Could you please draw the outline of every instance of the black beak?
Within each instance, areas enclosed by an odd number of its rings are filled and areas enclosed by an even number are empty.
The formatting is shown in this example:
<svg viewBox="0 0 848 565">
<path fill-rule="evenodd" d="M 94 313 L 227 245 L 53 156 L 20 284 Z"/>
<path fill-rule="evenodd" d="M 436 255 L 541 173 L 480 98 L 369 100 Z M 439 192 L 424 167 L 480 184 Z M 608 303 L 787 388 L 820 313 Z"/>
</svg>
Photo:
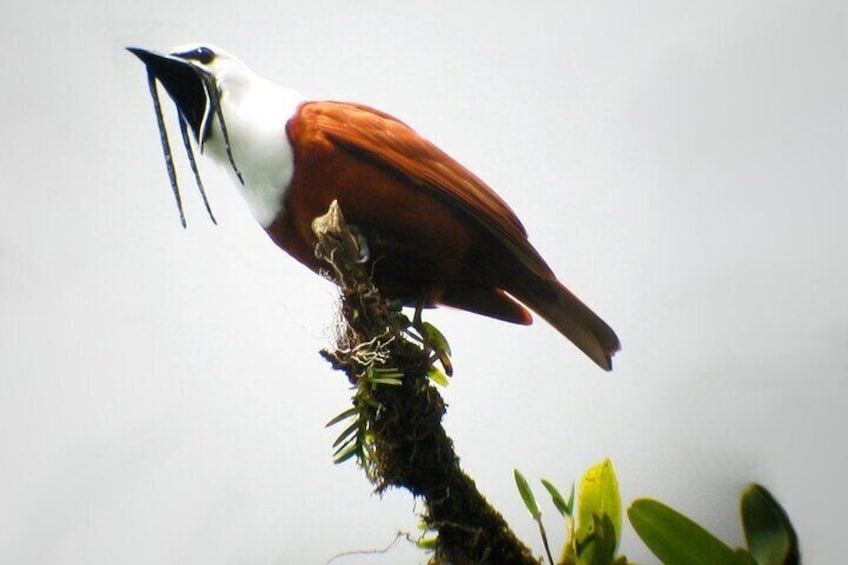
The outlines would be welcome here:
<svg viewBox="0 0 848 565">
<path fill-rule="evenodd" d="M 134 47 L 127 47 L 127 50 L 134 54 L 147 66 L 148 70 L 164 87 L 175 103 L 181 115 L 192 131 L 199 147 L 201 147 L 209 133 L 208 128 L 214 110 L 207 88 L 215 88 L 214 80 L 209 74 L 182 58 L 158 53 Z"/>
<path fill-rule="evenodd" d="M 220 108 L 218 104 L 218 93 L 214 78 L 208 73 L 179 57 L 159 54 L 139 48 L 127 47 L 128 51 L 140 58 L 147 68 L 148 84 L 153 101 L 168 175 L 176 202 L 182 226 L 186 228 L 186 221 L 166 128 L 162 113 L 156 86 L 157 80 L 161 83 L 174 101 L 179 111 L 179 122 L 182 139 L 198 188 L 210 217 L 213 223 L 217 223 L 211 210 L 195 160 L 188 133 L 188 126 L 192 129 L 198 146 L 201 150 L 208 135 L 211 118 L 217 110 L 231 163 L 232 158 Z"/>
</svg>

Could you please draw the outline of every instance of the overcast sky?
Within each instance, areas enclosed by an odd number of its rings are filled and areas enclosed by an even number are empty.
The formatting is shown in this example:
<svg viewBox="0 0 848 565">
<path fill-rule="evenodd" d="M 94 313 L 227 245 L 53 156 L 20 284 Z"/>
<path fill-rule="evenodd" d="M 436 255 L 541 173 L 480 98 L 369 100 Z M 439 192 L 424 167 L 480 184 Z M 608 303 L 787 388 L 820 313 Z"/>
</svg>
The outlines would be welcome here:
<svg viewBox="0 0 848 565">
<path fill-rule="evenodd" d="M 399 530 L 416 531 L 415 502 L 403 491 L 377 498 L 355 465 L 334 466 L 327 420 L 348 406 L 348 384 L 316 354 L 328 342 L 334 313 L 335 289 L 277 249 L 253 221 L 224 170 L 200 162 L 219 226 L 210 226 L 179 152 L 189 228 L 181 229 L 169 188 L 142 64 L 122 49 L 128 44 L 162 50 L 187 41 L 211 41 L 235 53 L 259 73 L 313 98 L 361 101 L 399 116 L 490 183 L 520 215 L 534 243 L 561 279 L 614 327 L 624 343 L 613 373 L 605 375 L 543 321 L 527 329 L 449 310 L 427 314 L 452 342 L 456 373 L 444 394 L 450 406 L 445 422 L 467 471 L 525 541 L 541 553 L 540 541 L 513 485 L 512 468 L 566 487 L 588 467 L 609 455 L 618 470 L 625 502 L 650 495 L 677 507 L 733 544 L 741 543 L 737 496 L 748 482 L 761 481 L 783 502 L 797 527 L 808 563 L 833 563 L 843 554 L 848 350 L 848 75 L 848 13 L 845 2 L 453 2 L 154 2 L 21 4 L 0 20 L 3 67 L 0 187 L 0 562 L 27 564 L 251 564 L 322 563 L 338 552 L 385 547 Z M 385 556 L 343 559 L 335 563 L 418 563 L 426 558 L 403 542 Z M 628 527 L 623 551 L 634 560 L 653 562 Z M 559 544 L 563 531 L 546 504 L 549 531 Z"/>
</svg>

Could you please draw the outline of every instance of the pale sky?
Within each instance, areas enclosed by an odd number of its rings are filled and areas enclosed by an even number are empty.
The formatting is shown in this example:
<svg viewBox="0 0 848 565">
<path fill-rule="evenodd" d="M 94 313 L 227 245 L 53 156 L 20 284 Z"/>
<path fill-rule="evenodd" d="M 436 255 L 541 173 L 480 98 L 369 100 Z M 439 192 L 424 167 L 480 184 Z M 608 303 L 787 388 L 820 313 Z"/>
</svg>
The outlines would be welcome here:
<svg viewBox="0 0 848 565">
<path fill-rule="evenodd" d="M 592 464 L 611 456 L 619 474 L 625 504 L 646 495 L 674 506 L 733 544 L 742 543 L 737 497 L 748 482 L 762 482 L 784 504 L 796 526 L 807 563 L 831 563 L 844 553 L 841 516 L 848 500 L 845 482 L 848 351 L 848 66 L 848 10 L 844 2 L 481 2 L 155 2 L 22 4 L 0 21 L 0 45 L 4 54 L 0 166 L 0 562 L 22 564 L 256 564 L 323 563 L 339 552 L 388 546 L 397 530 L 416 531 L 415 503 L 405 491 L 377 497 L 355 465 L 334 466 L 327 420 L 348 407 L 349 385 L 316 354 L 330 339 L 335 289 L 276 248 L 253 221 L 224 170 L 199 162 L 220 226 L 208 223 L 172 126 L 189 227 L 181 229 L 169 189 L 143 66 L 123 48 L 130 45 L 162 50 L 190 41 L 210 41 L 234 53 L 260 74 L 315 99 L 357 100 L 402 118 L 485 180 L 518 212 L 536 246 L 563 281 L 613 326 L 623 342 L 613 373 L 604 374 L 544 322 L 522 328 L 451 310 L 427 313 L 453 345 L 456 374 L 444 394 L 450 406 L 445 422 L 465 469 L 523 539 L 541 555 L 541 543 L 513 485 L 514 466 L 535 483 L 545 476 L 565 489 Z M 383 556 L 341 559 L 334 563 L 420 563 L 427 558 L 404 542 Z M 633 560 L 655 563 L 628 526 L 622 550 Z M 548 534 L 560 544 L 562 527 L 546 503 Z"/>
</svg>

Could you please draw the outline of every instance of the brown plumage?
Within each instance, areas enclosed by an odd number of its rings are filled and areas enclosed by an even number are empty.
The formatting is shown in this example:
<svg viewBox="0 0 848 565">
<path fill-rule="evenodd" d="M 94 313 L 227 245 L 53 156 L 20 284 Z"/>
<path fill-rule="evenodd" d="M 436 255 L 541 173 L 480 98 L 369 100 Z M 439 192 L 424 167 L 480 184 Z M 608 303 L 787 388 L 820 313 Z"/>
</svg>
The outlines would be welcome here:
<svg viewBox="0 0 848 565">
<path fill-rule="evenodd" d="M 554 274 L 528 240 L 524 227 L 506 203 L 476 176 L 397 119 L 366 106 L 336 102 L 309 102 L 302 104 L 287 124 L 287 132 L 294 154 L 294 174 L 284 202 L 285 209 L 266 230 L 275 242 L 309 268 L 317 270 L 311 221 L 325 212 L 332 200 L 337 199 L 348 222 L 358 228 L 368 241 L 375 282 L 385 295 L 412 304 L 423 299 L 426 305 L 446 305 L 524 325 L 533 321 L 523 304 L 543 317 L 601 367 L 610 371 L 612 355 L 621 347 L 613 330 L 558 281 Z"/>
</svg>

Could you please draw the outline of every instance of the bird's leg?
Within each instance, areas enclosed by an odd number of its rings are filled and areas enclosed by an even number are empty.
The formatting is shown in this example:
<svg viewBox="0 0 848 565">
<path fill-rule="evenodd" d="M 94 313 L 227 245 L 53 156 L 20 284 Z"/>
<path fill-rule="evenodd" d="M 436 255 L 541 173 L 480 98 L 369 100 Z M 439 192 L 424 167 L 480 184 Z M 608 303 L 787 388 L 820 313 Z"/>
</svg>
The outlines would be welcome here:
<svg viewBox="0 0 848 565">
<path fill-rule="evenodd" d="M 426 337 L 422 319 L 422 314 L 424 306 L 424 292 L 422 292 L 415 304 L 415 308 L 412 322 L 412 326 L 418 331 L 424 340 L 426 345 Z"/>
<path fill-rule="evenodd" d="M 434 326 L 423 321 L 422 314 L 425 303 L 425 297 L 426 293 L 422 291 L 419 298 L 416 302 L 411 326 L 420 336 L 424 353 L 434 362 L 437 360 L 441 363 L 447 375 L 451 376 L 453 372 L 453 368 L 450 359 L 450 348 L 443 334 Z"/>
</svg>

